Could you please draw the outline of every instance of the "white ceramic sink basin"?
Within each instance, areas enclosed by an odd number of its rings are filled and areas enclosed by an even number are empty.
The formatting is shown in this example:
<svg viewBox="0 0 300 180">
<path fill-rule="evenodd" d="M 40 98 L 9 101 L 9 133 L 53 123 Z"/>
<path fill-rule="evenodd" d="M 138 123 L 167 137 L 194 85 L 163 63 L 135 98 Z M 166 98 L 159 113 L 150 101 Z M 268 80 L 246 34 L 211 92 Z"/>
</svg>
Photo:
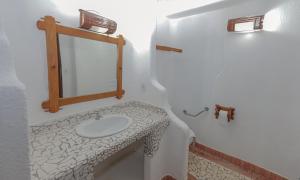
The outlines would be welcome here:
<svg viewBox="0 0 300 180">
<path fill-rule="evenodd" d="M 76 131 L 79 136 L 91 138 L 98 138 L 112 135 L 120 132 L 128 128 L 132 122 L 133 121 L 129 118 L 125 116 L 121 115 L 108 115 L 110 116 L 105 116 L 99 119 L 93 119 L 85 121 L 80 124 L 76 127 Z"/>
</svg>

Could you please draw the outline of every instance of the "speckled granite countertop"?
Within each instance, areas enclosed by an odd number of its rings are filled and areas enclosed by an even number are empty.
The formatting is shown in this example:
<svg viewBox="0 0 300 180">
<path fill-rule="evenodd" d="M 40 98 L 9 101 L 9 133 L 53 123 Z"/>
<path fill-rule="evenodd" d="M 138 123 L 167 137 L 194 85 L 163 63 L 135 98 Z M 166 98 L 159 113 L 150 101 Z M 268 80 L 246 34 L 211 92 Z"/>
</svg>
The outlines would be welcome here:
<svg viewBox="0 0 300 180">
<path fill-rule="evenodd" d="M 150 105 L 134 101 L 112 106 L 106 107 L 83 113 L 76 114 L 49 123 L 31 127 L 31 142 L 30 150 L 31 156 L 32 180 L 52 180 L 56 179 L 63 180 L 94 180 L 94 168 L 97 164 L 136 141 L 145 138 L 145 155 L 152 155 L 158 149 L 160 140 L 165 130 L 169 124 L 169 118 L 167 114 L 163 109 Z M 78 136 L 75 131 L 75 127 L 82 122 L 91 118 L 95 118 L 97 114 L 102 115 L 119 114 L 129 116 L 133 121 L 129 128 L 117 134 L 107 137 L 91 139 Z"/>
</svg>

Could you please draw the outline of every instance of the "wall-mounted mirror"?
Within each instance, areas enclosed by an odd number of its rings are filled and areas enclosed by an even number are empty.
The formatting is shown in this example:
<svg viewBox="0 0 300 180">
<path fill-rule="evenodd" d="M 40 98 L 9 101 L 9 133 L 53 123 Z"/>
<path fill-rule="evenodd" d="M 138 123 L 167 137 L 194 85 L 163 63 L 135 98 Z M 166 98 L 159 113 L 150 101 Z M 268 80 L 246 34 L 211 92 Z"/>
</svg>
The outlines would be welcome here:
<svg viewBox="0 0 300 180">
<path fill-rule="evenodd" d="M 112 97 L 122 98 L 125 91 L 122 88 L 122 60 L 123 46 L 125 45 L 125 41 L 122 35 L 115 37 L 100 34 L 76 28 L 67 27 L 57 23 L 53 17 L 49 16 L 46 16 L 38 21 L 37 25 L 40 30 L 44 30 L 46 34 L 47 60 L 48 64 L 48 72 L 49 100 L 43 102 L 42 107 L 50 112 L 55 112 L 59 111 L 60 107 L 65 105 L 105 98 Z"/>
<path fill-rule="evenodd" d="M 87 95 L 90 94 L 102 93 L 116 90 L 117 86 L 117 63 L 118 53 L 116 45 L 104 42 L 87 39 L 80 38 L 59 34 L 58 37 L 59 48 L 60 74 L 60 97 L 63 98 Z"/>
</svg>

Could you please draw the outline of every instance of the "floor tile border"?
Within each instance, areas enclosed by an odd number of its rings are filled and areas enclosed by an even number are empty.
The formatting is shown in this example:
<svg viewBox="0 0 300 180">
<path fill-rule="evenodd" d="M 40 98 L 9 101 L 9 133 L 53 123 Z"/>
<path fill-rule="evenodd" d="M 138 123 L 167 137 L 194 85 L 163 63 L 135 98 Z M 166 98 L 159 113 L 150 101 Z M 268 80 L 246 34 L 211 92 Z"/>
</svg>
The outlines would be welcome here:
<svg viewBox="0 0 300 180">
<path fill-rule="evenodd" d="M 169 175 L 165 176 L 160 180 L 177 180 L 175 178 Z"/>
<path fill-rule="evenodd" d="M 191 145 L 190 146 L 190 152 L 195 153 L 195 154 L 205 158 L 221 165 L 225 166 L 225 167 L 238 172 L 244 175 L 252 178 L 258 180 L 287 180 L 287 178 L 281 176 L 275 173 L 270 171 L 251 163 L 232 156 L 226 154 L 209 147 L 199 143 L 195 143 Z"/>
</svg>

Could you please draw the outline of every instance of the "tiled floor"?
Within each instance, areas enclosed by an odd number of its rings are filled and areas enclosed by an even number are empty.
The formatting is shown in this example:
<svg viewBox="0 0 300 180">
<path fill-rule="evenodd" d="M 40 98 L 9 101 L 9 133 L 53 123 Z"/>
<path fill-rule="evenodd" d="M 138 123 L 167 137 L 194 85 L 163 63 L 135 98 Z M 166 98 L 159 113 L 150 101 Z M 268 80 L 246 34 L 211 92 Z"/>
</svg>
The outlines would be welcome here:
<svg viewBox="0 0 300 180">
<path fill-rule="evenodd" d="M 223 166 L 214 162 L 204 158 L 191 152 L 189 154 L 189 180 L 250 180 L 252 179 L 248 177 L 230 169 L 226 168 Z"/>
<path fill-rule="evenodd" d="M 251 163 L 223 153 L 202 144 L 197 143 L 190 146 L 190 169 L 189 180 L 194 180 L 201 179 L 203 177 L 198 173 L 195 172 L 199 171 L 203 173 L 203 174 L 208 173 L 208 174 L 213 171 L 205 169 L 212 169 L 210 168 L 202 168 L 202 166 L 206 167 L 210 164 L 215 164 L 211 167 L 219 167 L 219 166 L 238 174 L 243 176 L 240 177 L 246 177 L 253 180 L 288 180 L 284 177 Z M 231 178 L 224 174 L 224 176 L 220 179 L 235 179 L 239 180 L 241 178 Z M 210 178 L 204 178 L 205 179 L 210 179 L 214 180 L 215 178 L 214 176 L 210 176 Z M 200 170 L 197 170 L 197 167 L 200 168 Z M 219 179 L 219 177 L 216 178 Z"/>
</svg>

